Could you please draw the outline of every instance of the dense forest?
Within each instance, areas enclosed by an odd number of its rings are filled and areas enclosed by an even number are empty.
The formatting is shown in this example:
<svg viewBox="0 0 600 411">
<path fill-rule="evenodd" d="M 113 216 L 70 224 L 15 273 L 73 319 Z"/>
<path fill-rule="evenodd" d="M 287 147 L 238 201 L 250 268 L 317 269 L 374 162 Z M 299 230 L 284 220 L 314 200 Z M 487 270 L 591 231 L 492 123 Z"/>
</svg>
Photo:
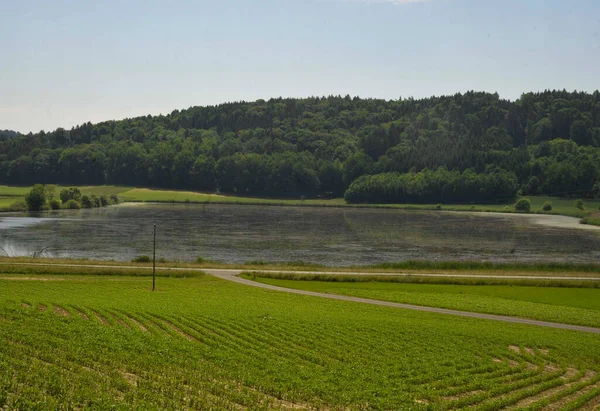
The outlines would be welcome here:
<svg viewBox="0 0 600 411">
<path fill-rule="evenodd" d="M 350 202 L 444 202 L 494 201 L 513 197 L 518 193 L 586 197 L 600 192 L 600 93 L 546 91 L 524 94 L 514 102 L 502 99 L 496 94 L 475 92 L 422 99 L 379 100 L 334 96 L 320 98 L 259 100 L 177 110 L 166 116 L 149 116 L 95 124 L 87 123 L 77 127 L 17 136 L 0 135 L 0 183 L 23 185 L 38 183 L 54 183 L 78 185 L 109 184 L 214 191 L 244 195 L 284 197 L 343 196 Z"/>
<path fill-rule="evenodd" d="M 11 130 L 0 130 L 0 139 L 5 138 L 14 138 L 19 136 L 19 133 L 15 131 Z"/>
</svg>

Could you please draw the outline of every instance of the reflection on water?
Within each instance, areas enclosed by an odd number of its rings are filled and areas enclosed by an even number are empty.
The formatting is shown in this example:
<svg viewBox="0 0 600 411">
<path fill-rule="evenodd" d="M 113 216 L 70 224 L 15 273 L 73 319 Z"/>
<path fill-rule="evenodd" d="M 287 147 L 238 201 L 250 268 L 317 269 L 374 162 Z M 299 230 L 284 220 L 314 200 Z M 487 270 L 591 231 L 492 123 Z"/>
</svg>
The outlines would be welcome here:
<svg viewBox="0 0 600 411">
<path fill-rule="evenodd" d="M 170 260 L 190 261 L 199 256 L 213 260 L 238 263 L 252 260 L 275 261 L 302 261 L 333 265 L 354 265 L 413 259 L 430 259 L 451 260 L 468 259 L 506 261 L 578 261 L 596 262 L 600 256 L 600 237 L 599 232 L 534 226 L 524 217 L 484 217 L 465 214 L 372 209 L 283 207 L 223 205 L 146 204 L 134 206 L 126 205 L 91 210 L 65 211 L 42 218 L 20 216 L 0 218 L 0 245 L 11 255 L 29 255 L 45 247 L 55 256 L 81 258 L 110 259 L 127 261 L 138 255 L 152 253 L 152 226 L 155 222 L 158 228 L 157 255 Z"/>
<path fill-rule="evenodd" d="M 0 219 L 0 230 L 10 229 L 17 228 L 25 227 L 42 223 L 51 219 L 47 218 L 31 217 L 5 217 Z"/>
</svg>

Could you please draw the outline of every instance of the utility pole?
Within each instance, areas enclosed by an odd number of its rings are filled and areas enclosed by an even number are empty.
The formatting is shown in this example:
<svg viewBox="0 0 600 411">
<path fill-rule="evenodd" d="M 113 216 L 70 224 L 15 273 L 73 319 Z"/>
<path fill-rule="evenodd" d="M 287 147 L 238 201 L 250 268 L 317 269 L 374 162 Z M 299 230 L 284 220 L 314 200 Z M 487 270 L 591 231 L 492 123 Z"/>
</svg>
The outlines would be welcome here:
<svg viewBox="0 0 600 411">
<path fill-rule="evenodd" d="M 153 269 L 152 273 L 153 279 L 152 287 L 152 291 L 155 291 L 155 275 L 156 263 L 155 265 L 156 259 L 156 224 L 154 224 L 153 239 Z"/>
</svg>

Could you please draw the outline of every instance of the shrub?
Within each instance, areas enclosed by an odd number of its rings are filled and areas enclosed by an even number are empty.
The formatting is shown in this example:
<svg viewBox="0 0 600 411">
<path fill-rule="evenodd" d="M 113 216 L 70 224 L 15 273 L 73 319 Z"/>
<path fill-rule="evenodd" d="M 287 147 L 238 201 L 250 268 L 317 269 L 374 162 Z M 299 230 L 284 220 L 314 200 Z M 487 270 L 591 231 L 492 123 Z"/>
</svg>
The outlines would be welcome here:
<svg viewBox="0 0 600 411">
<path fill-rule="evenodd" d="M 543 205 L 542 207 L 543 211 L 552 211 L 553 207 L 551 202 L 550 201 L 546 201 Z"/>
<path fill-rule="evenodd" d="M 576 199 L 574 203 L 574 207 L 579 210 L 584 210 L 585 208 L 585 207 L 584 203 L 582 199 Z"/>
<path fill-rule="evenodd" d="M 108 199 L 106 195 L 101 195 L 99 198 L 101 208 L 102 207 L 104 207 L 108 205 Z"/>
<path fill-rule="evenodd" d="M 61 200 L 63 204 L 68 202 L 70 200 L 80 201 L 82 196 L 80 190 L 77 188 L 72 187 L 70 188 L 61 190 L 59 195 Z"/>
<path fill-rule="evenodd" d="M 132 262 L 141 263 L 146 263 L 151 262 L 151 258 L 149 256 L 145 255 L 141 255 L 132 259 Z"/>
<path fill-rule="evenodd" d="M 199 256 L 197 257 L 195 262 L 199 264 L 205 263 L 209 261 L 208 260 L 201 256 Z"/>
<path fill-rule="evenodd" d="M 53 200 L 55 197 L 56 185 L 52 184 L 47 184 L 45 185 L 44 186 L 45 190 L 47 199 L 49 200 Z"/>
<path fill-rule="evenodd" d="M 249 260 L 251 261 L 247 261 L 243 264 L 248 265 L 268 265 L 268 262 L 261 260 Z"/>
<path fill-rule="evenodd" d="M 81 206 L 85 208 L 91 208 L 95 205 L 94 204 L 90 197 L 86 195 L 83 195 L 81 198 Z"/>
<path fill-rule="evenodd" d="M 81 207 L 80 203 L 73 199 L 70 199 L 72 200 L 68 200 L 65 204 L 65 207 L 69 209 L 80 209 Z"/>
<path fill-rule="evenodd" d="M 531 208 L 531 201 L 527 198 L 520 198 L 515 204 L 514 206 L 516 211 L 523 212 L 530 212 Z"/>
<path fill-rule="evenodd" d="M 61 203 L 60 201 L 56 199 L 53 199 L 49 201 L 49 205 L 52 210 L 56 210 L 60 209 Z"/>
<path fill-rule="evenodd" d="M 437 205 L 436 203 L 435 209 L 438 210 L 442 210 L 442 204 L 438 203 Z"/>
<path fill-rule="evenodd" d="M 112 194 L 110 195 L 110 199 L 114 204 L 118 204 L 119 202 L 120 201 L 118 196 L 116 195 L 118 194 Z"/>
<path fill-rule="evenodd" d="M 27 205 L 28 210 L 33 211 L 38 211 L 42 209 L 46 202 L 46 195 L 45 188 L 42 184 L 37 184 L 33 186 L 33 187 L 25 197 L 25 201 Z"/>
<path fill-rule="evenodd" d="M 27 205 L 24 200 L 20 200 L 13 203 L 9 206 L 9 210 L 12 211 L 26 211 L 27 209 Z"/>
<path fill-rule="evenodd" d="M 100 199 L 97 195 L 93 194 L 91 195 L 90 196 L 90 200 L 92 203 L 93 207 L 100 207 L 101 205 Z"/>
</svg>

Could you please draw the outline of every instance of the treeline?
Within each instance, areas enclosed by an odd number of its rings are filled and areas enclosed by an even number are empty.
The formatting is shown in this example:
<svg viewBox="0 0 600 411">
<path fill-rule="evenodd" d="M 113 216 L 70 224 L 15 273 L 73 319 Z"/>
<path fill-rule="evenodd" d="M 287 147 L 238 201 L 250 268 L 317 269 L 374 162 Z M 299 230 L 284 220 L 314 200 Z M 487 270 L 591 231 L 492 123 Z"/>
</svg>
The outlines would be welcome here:
<svg viewBox="0 0 600 411">
<path fill-rule="evenodd" d="M 377 100 L 335 96 L 321 98 L 260 100 L 252 103 L 241 102 L 176 111 L 166 116 L 150 116 L 93 124 L 87 123 L 69 130 L 60 129 L 17 137 L 0 136 L 0 184 L 59 183 L 65 185 L 108 184 L 214 191 L 229 193 L 283 197 L 343 195 L 353 182 L 361 176 L 382 174 L 405 175 L 407 182 L 422 171 L 426 174 L 443 167 L 447 172 L 480 176 L 483 185 L 489 173 L 500 175 L 505 171 L 516 176 L 516 186 L 511 194 L 502 187 L 491 189 L 486 185 L 483 191 L 513 195 L 519 190 L 526 194 L 592 196 L 600 176 L 600 92 L 588 93 L 557 91 L 548 91 L 541 93 L 527 93 L 515 102 L 501 99 L 495 94 L 473 92 L 422 99 Z M 474 201 L 479 194 L 455 194 L 456 201 Z"/>
<path fill-rule="evenodd" d="M 0 130 L 0 139 L 5 139 L 18 137 L 19 135 L 19 133 L 15 131 L 11 130 Z"/>
<path fill-rule="evenodd" d="M 495 199 L 509 198 L 514 195 L 517 189 L 517 179 L 514 174 L 501 169 L 488 170 L 484 173 L 477 173 L 470 169 L 463 172 L 455 171 L 449 171 L 441 167 L 435 171 L 427 170 L 416 173 L 388 173 L 362 176 L 352 182 L 345 194 L 345 200 L 350 203 L 436 203 L 440 202 L 449 203 L 459 203 L 473 201 L 483 202 Z"/>
</svg>

